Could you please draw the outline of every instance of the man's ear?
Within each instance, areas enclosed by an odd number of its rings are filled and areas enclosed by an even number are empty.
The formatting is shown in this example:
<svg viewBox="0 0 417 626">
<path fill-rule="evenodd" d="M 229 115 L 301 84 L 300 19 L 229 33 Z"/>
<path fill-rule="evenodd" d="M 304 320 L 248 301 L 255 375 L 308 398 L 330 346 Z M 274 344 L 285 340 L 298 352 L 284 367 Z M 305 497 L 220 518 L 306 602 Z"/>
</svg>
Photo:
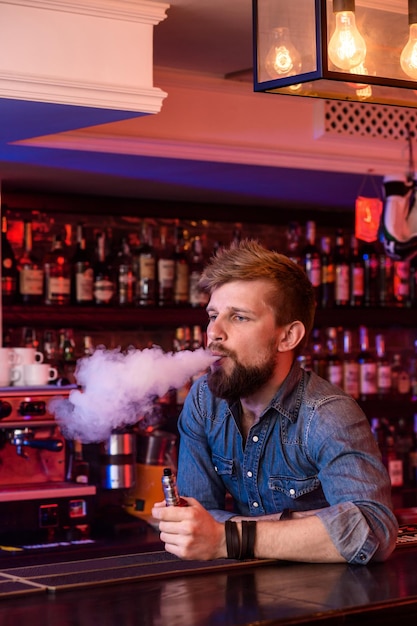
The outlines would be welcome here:
<svg viewBox="0 0 417 626">
<path fill-rule="evenodd" d="M 296 320 L 287 325 L 283 328 L 279 339 L 277 348 L 278 352 L 285 352 L 290 351 L 295 349 L 296 347 L 305 336 L 305 329 L 304 324 L 300 321 Z"/>
</svg>

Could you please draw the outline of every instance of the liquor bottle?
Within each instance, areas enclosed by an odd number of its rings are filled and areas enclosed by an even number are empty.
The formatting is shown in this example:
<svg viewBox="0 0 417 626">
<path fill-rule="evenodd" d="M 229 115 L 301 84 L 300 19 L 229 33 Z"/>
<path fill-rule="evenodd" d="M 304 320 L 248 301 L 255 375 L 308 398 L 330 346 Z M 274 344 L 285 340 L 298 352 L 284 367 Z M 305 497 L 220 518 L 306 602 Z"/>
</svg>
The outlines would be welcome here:
<svg viewBox="0 0 417 626">
<path fill-rule="evenodd" d="M 59 370 L 62 374 L 63 379 L 68 384 L 75 384 L 75 372 L 77 360 L 76 357 L 76 348 L 73 329 L 69 328 L 59 330 L 59 344 L 58 348 Z"/>
<path fill-rule="evenodd" d="M 135 290 L 136 282 L 133 267 L 133 259 L 127 237 L 122 237 L 120 244 L 114 258 L 114 265 L 116 280 L 116 302 L 120 307 L 133 306 L 135 302 Z"/>
<path fill-rule="evenodd" d="M 24 248 L 23 253 L 18 262 L 19 284 L 19 299 L 22 304 L 40 304 L 43 300 L 44 278 L 44 269 L 42 263 L 34 254 L 32 248 L 32 223 L 29 221 L 24 221 Z"/>
<path fill-rule="evenodd" d="M 359 364 L 353 352 L 353 340 L 352 331 L 346 329 L 343 333 L 343 390 L 357 400 L 360 394 L 359 391 Z"/>
<path fill-rule="evenodd" d="M 326 378 L 326 364 L 325 351 L 323 348 L 321 336 L 321 332 L 319 328 L 314 328 L 312 332 L 311 362 L 311 367 L 314 372 L 323 378 Z"/>
<path fill-rule="evenodd" d="M 175 246 L 174 257 L 175 269 L 174 292 L 174 304 L 183 306 L 188 304 L 189 292 L 189 274 L 190 272 L 188 255 L 186 251 L 186 244 L 183 229 L 177 225 L 175 232 Z"/>
<path fill-rule="evenodd" d="M 380 334 L 375 336 L 375 343 L 377 359 L 377 389 L 379 397 L 384 397 L 391 394 L 392 390 L 392 379 L 391 364 L 386 352 L 384 335 Z"/>
<path fill-rule="evenodd" d="M 402 488 L 404 483 L 403 462 L 398 456 L 395 444 L 395 429 L 393 425 L 389 425 L 385 440 L 385 445 L 382 451 L 382 459 L 388 471 L 392 488 Z"/>
<path fill-rule="evenodd" d="M 379 257 L 376 246 L 373 242 L 365 242 L 360 248 L 360 255 L 362 256 L 364 267 L 364 307 L 373 307 L 377 306 L 380 300 L 379 287 Z"/>
<path fill-rule="evenodd" d="M 93 268 L 94 272 L 93 293 L 95 305 L 102 306 L 108 306 L 113 304 L 114 302 L 116 290 L 116 284 L 114 276 L 113 269 L 108 261 L 106 253 L 106 234 L 103 232 L 97 234 L 96 241 L 96 258 Z"/>
<path fill-rule="evenodd" d="M 335 272 L 334 263 L 331 245 L 331 239 L 328 235 L 321 238 L 321 299 L 320 304 L 322 309 L 331 309 L 334 305 L 335 281 Z"/>
<path fill-rule="evenodd" d="M 359 365 L 359 382 L 360 400 L 366 400 L 375 397 L 377 393 L 377 373 L 376 360 L 369 347 L 369 341 L 368 330 L 366 326 L 359 326 L 359 340 L 360 350 L 357 357 Z"/>
<path fill-rule="evenodd" d="M 91 305 L 94 301 L 93 290 L 94 276 L 94 272 L 91 258 L 86 246 L 86 240 L 83 234 L 83 228 L 82 224 L 77 224 L 77 240 L 75 252 L 71 260 L 72 272 L 72 302 L 77 305 Z"/>
<path fill-rule="evenodd" d="M 326 375 L 328 381 L 342 388 L 343 384 L 343 363 L 338 351 L 337 340 L 337 329 L 334 327 L 329 327 L 326 332 L 327 336 Z"/>
<path fill-rule="evenodd" d="M 413 402 L 417 402 L 417 340 L 414 340 L 413 347 L 413 352 L 410 357 L 409 362 L 410 387 L 411 401 Z"/>
<path fill-rule="evenodd" d="M 15 303 L 17 298 L 17 276 L 18 274 L 16 258 L 11 245 L 7 236 L 7 218 L 3 213 L 2 218 L 1 264 L 2 296 L 2 302 L 9 305 Z"/>
<path fill-rule="evenodd" d="M 173 343 L 173 352 L 177 352 L 190 349 L 191 345 L 191 332 L 189 327 L 186 326 L 176 327 Z M 181 387 L 176 389 L 176 404 L 179 405 L 183 405 L 183 404 L 191 386 L 192 380 L 190 377 Z"/>
<path fill-rule="evenodd" d="M 68 257 L 68 252 L 64 245 L 61 235 L 58 234 L 54 237 L 51 249 L 45 256 L 44 263 L 44 273 L 45 287 L 44 292 L 45 304 L 50 305 L 59 305 L 64 306 L 69 305 L 71 292 L 71 266 Z"/>
<path fill-rule="evenodd" d="M 379 251 L 379 274 L 378 278 L 379 290 L 379 306 L 384 307 L 389 307 L 393 305 L 393 274 L 394 262 L 392 258 L 385 254 L 383 247 Z"/>
<path fill-rule="evenodd" d="M 334 251 L 335 290 L 335 307 L 348 307 L 350 298 L 350 268 L 348 258 L 345 249 L 345 245 L 343 231 L 342 229 L 337 229 Z"/>
<path fill-rule="evenodd" d="M 153 245 L 153 238 L 152 227 L 144 221 L 142 227 L 141 242 L 138 248 L 133 252 L 133 265 L 136 283 L 135 294 L 135 301 L 137 306 L 144 307 L 156 305 L 157 291 L 157 264 L 156 251 Z"/>
<path fill-rule="evenodd" d="M 359 246 L 357 238 L 352 234 L 351 240 L 349 264 L 350 266 L 350 307 L 359 307 L 363 306 L 364 300 L 364 267 L 362 258 L 359 253 Z"/>
<path fill-rule="evenodd" d="M 301 235 L 301 231 L 299 223 L 295 221 L 291 221 L 288 225 L 286 232 L 286 247 L 285 254 L 294 262 L 299 265 L 301 265 L 301 254 L 300 245 Z"/>
<path fill-rule="evenodd" d="M 168 230 L 166 226 L 161 226 L 160 231 L 160 243 L 157 255 L 157 279 L 158 305 L 168 307 L 173 305 L 174 301 L 175 260 L 174 262 L 173 251 L 168 240 Z"/>
<path fill-rule="evenodd" d="M 198 285 L 204 266 L 203 248 L 201 238 L 197 235 L 192 242 L 192 247 L 189 270 L 189 304 L 193 307 L 205 307 L 208 302 L 208 294 L 201 290 Z"/>
<path fill-rule="evenodd" d="M 393 264 L 393 300 L 394 306 L 401 307 L 407 307 L 410 303 L 410 264 L 409 260 L 395 260 Z"/>
<path fill-rule="evenodd" d="M 408 396 L 410 393 L 411 387 L 409 371 L 404 367 L 400 353 L 395 353 L 393 356 L 393 360 L 391 368 L 392 378 L 392 394 L 400 396 Z"/>
<path fill-rule="evenodd" d="M 413 435 L 412 433 L 413 442 L 409 454 L 408 469 L 409 467 L 408 482 L 410 487 L 417 487 L 417 414 L 414 414 L 413 419 Z"/>
<path fill-rule="evenodd" d="M 316 224 L 313 220 L 306 223 L 306 234 L 305 232 L 306 244 L 302 251 L 302 265 L 314 289 L 317 303 L 320 303 L 321 295 L 320 297 L 321 287 L 321 257 L 319 249 L 316 244 Z"/>
</svg>

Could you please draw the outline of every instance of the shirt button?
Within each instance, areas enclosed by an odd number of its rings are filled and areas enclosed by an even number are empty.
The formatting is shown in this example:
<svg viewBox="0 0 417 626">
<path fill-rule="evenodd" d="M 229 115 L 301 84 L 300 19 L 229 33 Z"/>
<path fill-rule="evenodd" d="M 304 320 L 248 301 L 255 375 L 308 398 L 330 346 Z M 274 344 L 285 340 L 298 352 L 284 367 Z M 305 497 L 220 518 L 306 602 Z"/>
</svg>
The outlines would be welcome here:
<svg viewBox="0 0 417 626">
<path fill-rule="evenodd" d="M 215 471 L 218 472 L 218 467 L 216 466 L 214 466 Z"/>
<path fill-rule="evenodd" d="M 257 442 L 259 441 L 259 437 L 255 435 L 254 437 L 253 435 L 252 441 L 256 443 Z"/>
<path fill-rule="evenodd" d="M 295 489 L 291 488 L 289 491 L 290 495 L 293 496 L 295 495 Z"/>
<path fill-rule="evenodd" d="M 367 558 L 365 554 L 364 553 L 360 553 L 359 558 L 362 561 L 366 561 L 366 557 Z"/>
<path fill-rule="evenodd" d="M 253 506 L 254 508 L 258 508 L 259 506 L 260 505 L 256 502 L 253 502 Z"/>
<path fill-rule="evenodd" d="M 247 474 L 247 476 L 251 478 L 253 475 L 254 474 L 250 471 L 248 471 Z"/>
</svg>

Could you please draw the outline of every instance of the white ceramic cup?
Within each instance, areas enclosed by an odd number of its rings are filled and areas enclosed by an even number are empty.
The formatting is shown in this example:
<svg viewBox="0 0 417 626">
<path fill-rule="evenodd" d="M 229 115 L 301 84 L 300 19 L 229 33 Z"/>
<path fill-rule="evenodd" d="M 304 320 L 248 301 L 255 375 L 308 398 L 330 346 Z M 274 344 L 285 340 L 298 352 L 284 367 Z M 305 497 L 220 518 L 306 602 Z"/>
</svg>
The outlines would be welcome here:
<svg viewBox="0 0 417 626">
<path fill-rule="evenodd" d="M 11 364 L 5 361 L 0 361 L 0 387 L 7 387 L 13 384 L 18 381 L 21 376 L 21 372 L 14 370 Z"/>
<path fill-rule="evenodd" d="M 30 347 L 16 347 L 11 349 L 15 356 L 15 365 L 22 365 L 36 363 L 42 363 L 44 359 L 43 353 L 38 351 L 34 348 Z"/>
<path fill-rule="evenodd" d="M 14 386 L 26 386 L 24 371 L 24 366 L 31 364 L 42 363 L 44 359 L 44 354 L 31 347 L 16 347 L 12 349 L 15 361 L 12 367 L 11 378 Z"/>
<path fill-rule="evenodd" d="M 23 365 L 23 376 L 24 384 L 28 386 L 39 386 L 48 384 L 52 380 L 56 379 L 58 376 L 58 370 L 46 363 L 31 363 Z"/>
<path fill-rule="evenodd" d="M 0 366 L 4 364 L 8 364 L 10 366 L 15 362 L 16 358 L 16 356 L 12 348 L 8 347 L 1 347 L 0 350 Z"/>
</svg>

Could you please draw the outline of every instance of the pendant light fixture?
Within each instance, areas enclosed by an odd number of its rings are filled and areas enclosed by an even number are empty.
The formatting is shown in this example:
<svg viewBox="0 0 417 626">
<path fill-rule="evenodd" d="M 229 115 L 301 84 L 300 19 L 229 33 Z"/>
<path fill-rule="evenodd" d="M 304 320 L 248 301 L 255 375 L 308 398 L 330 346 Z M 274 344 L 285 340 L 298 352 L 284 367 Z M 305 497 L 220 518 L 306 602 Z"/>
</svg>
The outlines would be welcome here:
<svg viewBox="0 0 417 626">
<path fill-rule="evenodd" d="M 415 80 L 417 80 L 417 0 L 408 0 L 408 8 L 409 38 L 401 53 L 400 62 L 402 68 L 406 75 Z"/>
<path fill-rule="evenodd" d="M 254 87 L 255 91 L 320 98 L 366 102 L 417 108 L 417 0 L 393 0 L 382 3 L 376 0 L 253 0 L 254 52 Z M 278 43 L 284 39 L 287 44 Z"/>
</svg>

